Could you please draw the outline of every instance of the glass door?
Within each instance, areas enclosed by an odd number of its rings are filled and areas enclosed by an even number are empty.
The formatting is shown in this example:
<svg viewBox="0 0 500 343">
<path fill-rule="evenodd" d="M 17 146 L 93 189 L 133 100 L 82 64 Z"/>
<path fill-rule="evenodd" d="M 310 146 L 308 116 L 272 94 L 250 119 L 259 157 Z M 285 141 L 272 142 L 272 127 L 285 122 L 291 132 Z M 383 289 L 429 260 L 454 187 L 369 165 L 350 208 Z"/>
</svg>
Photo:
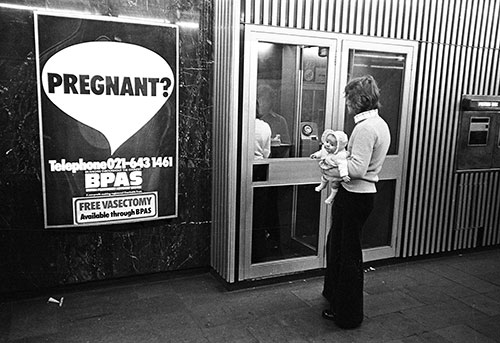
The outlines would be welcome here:
<svg viewBox="0 0 500 343">
<path fill-rule="evenodd" d="M 287 30 L 282 35 L 276 28 L 268 29 L 263 27 L 247 26 L 245 32 L 245 44 L 242 142 L 240 228 L 240 256 L 239 280 L 249 279 L 320 268 L 324 266 L 324 246 L 327 224 L 326 191 L 317 194 L 314 189 L 320 180 L 320 172 L 317 162 L 309 156 L 319 149 L 321 133 L 332 125 L 334 70 L 333 64 L 336 51 L 336 40 L 323 38 L 318 35 L 296 30 Z M 268 127 L 272 133 L 269 154 L 256 142 L 264 135 Z"/>
<path fill-rule="evenodd" d="M 363 232 L 363 252 L 365 261 L 388 258 L 397 256 L 401 230 L 404 193 L 407 158 L 407 143 L 409 136 L 408 116 L 411 112 L 413 88 L 415 75 L 414 56 L 417 47 L 415 43 L 411 42 L 360 37 L 356 39 L 350 37 L 342 41 L 342 45 L 340 69 L 340 89 L 344 89 L 348 81 L 352 78 L 368 74 L 373 75 L 381 90 L 380 101 L 382 105 L 379 111 L 380 116 L 388 123 L 391 134 L 391 143 L 387 157 L 380 175 L 380 180 L 377 184 L 377 196 L 374 209 Z M 353 117 L 347 117 L 344 98 L 340 97 L 337 103 L 340 123 L 343 123 L 344 131 L 350 136 L 354 127 Z"/>
<path fill-rule="evenodd" d="M 343 89 L 351 78 L 370 73 L 377 81 L 381 89 L 381 115 L 389 125 L 392 140 L 387 159 L 381 172 L 375 208 L 368 220 L 363 237 L 364 261 L 397 257 L 401 230 L 409 131 L 408 118 L 411 113 L 417 43 L 406 41 L 271 27 L 247 25 L 245 29 L 244 50 L 241 143 L 240 221 L 238 279 L 242 280 L 280 275 L 324 267 L 324 248 L 332 208 L 324 203 L 328 191 L 314 192 L 321 176 L 317 161 L 310 158 L 311 153 L 319 150 L 321 134 L 326 129 L 344 130 L 350 137 L 355 121 L 346 115 Z M 256 141 L 261 138 L 265 129 L 271 132 L 269 152 L 263 150 Z"/>
</svg>

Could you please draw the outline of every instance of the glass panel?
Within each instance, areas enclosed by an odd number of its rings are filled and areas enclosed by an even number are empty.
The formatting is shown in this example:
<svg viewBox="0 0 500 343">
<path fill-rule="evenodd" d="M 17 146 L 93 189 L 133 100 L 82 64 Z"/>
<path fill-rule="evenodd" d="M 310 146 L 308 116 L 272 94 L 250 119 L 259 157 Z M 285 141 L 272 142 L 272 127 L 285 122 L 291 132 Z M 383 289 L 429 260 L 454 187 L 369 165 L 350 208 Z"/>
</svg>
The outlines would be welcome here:
<svg viewBox="0 0 500 343">
<path fill-rule="evenodd" d="M 305 256 L 317 256 L 320 212 L 320 193 L 315 192 L 311 185 L 298 186 L 260 187 L 254 189 L 253 214 L 252 241 L 252 251 L 251 262 L 256 263 Z"/>
<path fill-rule="evenodd" d="M 308 157 L 320 148 L 320 139 L 325 127 L 325 102 L 327 62 L 328 48 L 306 47 L 303 50 L 303 63 L 302 67 L 303 71 L 303 82 L 301 88 L 302 92 L 301 111 L 301 117 L 299 121 L 299 150 L 296 155 L 300 157 Z"/>
<path fill-rule="evenodd" d="M 325 98 L 328 49 L 324 48 L 260 42 L 258 57 L 257 100 L 261 119 L 268 123 L 271 129 L 271 158 L 307 157 L 313 152 L 318 150 L 320 133 L 324 130 L 325 116 Z"/>
<path fill-rule="evenodd" d="M 382 105 L 379 112 L 388 124 L 391 132 L 391 143 L 388 154 L 397 156 L 400 136 L 400 122 L 402 101 L 404 82 L 404 74 L 406 62 L 406 55 L 404 54 L 378 52 L 358 50 L 352 49 L 349 55 L 349 70 L 348 81 L 349 79 L 369 74 L 373 76 L 377 82 L 381 90 L 380 101 Z M 350 136 L 354 127 L 354 122 L 352 117 L 346 115 L 345 120 L 345 132 Z"/>
<path fill-rule="evenodd" d="M 396 185 L 396 180 L 386 180 L 377 182 L 377 190 L 374 208 L 367 221 L 363 229 L 362 248 L 364 249 L 391 245 L 393 223 L 394 205 Z"/>
</svg>

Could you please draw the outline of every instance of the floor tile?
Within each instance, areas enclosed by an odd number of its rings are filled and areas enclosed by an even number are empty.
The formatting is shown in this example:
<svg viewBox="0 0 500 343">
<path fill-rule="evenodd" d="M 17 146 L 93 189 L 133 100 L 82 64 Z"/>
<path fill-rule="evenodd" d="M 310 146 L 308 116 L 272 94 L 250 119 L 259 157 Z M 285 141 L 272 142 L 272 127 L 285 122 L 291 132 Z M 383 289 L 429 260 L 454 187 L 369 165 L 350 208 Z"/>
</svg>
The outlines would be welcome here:
<svg viewBox="0 0 500 343">
<path fill-rule="evenodd" d="M 12 314 L 9 337 L 10 340 L 24 339 L 33 336 L 39 336 L 57 333 L 59 330 L 58 312 L 60 309 L 58 305 L 47 303 L 39 298 L 34 300 L 19 302 L 15 304 L 11 310 Z"/>
<path fill-rule="evenodd" d="M 209 273 L 182 276 L 167 280 L 117 285 L 85 291 L 54 294 L 56 298 L 65 297 L 63 306 L 48 304 L 46 297 L 0 303 L 0 343 L 52 342 L 56 343 L 119 342 L 176 342 L 210 343 L 229 342 L 255 343 L 268 342 L 336 342 L 425 343 L 500 342 L 500 249 L 483 252 L 435 258 L 378 267 L 365 274 L 365 319 L 361 327 L 354 330 L 343 330 L 321 317 L 321 311 L 329 305 L 322 295 L 323 277 L 318 277 L 232 291 L 227 291 L 219 280 Z"/>
<path fill-rule="evenodd" d="M 299 330 L 294 326 L 290 325 L 287 321 L 279 316 L 269 316 L 271 317 L 260 318 L 250 323 L 247 328 L 251 333 L 260 342 L 307 342 L 307 335 Z"/>
<path fill-rule="evenodd" d="M 475 330 L 488 337 L 495 340 L 495 341 L 500 342 L 500 315 L 484 318 L 480 318 L 467 324 Z"/>
<path fill-rule="evenodd" d="M 389 295 L 385 293 L 366 296 L 364 302 L 365 315 L 369 317 L 374 317 L 383 314 L 398 312 L 410 308 L 422 306 L 423 304 L 414 298 L 400 291 L 395 291 Z"/>
<path fill-rule="evenodd" d="M 500 288 L 500 276 L 498 272 L 488 272 L 490 273 L 486 273 L 477 275 L 477 277 L 494 285 L 494 290 L 499 290 Z M 500 266 L 496 267 L 500 270 Z"/>
<path fill-rule="evenodd" d="M 466 325 L 457 325 L 444 328 L 434 331 L 434 332 L 443 337 L 449 341 L 456 343 L 469 343 L 473 342 L 490 343 L 495 343 L 495 341 L 489 338 L 478 332 Z"/>
<path fill-rule="evenodd" d="M 324 302 L 325 300 L 322 295 L 323 285 L 323 279 L 322 278 L 320 282 L 311 283 L 306 287 L 302 287 L 291 290 L 293 294 L 306 303 L 310 305 L 315 305 L 319 303 Z"/>
<path fill-rule="evenodd" d="M 242 323 L 228 323 L 215 327 L 203 328 L 202 330 L 204 335 L 209 342 L 218 343 L 231 343 L 235 342 L 244 343 L 258 343 L 259 341 L 250 331 L 247 327 L 250 324 Z"/>
<path fill-rule="evenodd" d="M 367 290 L 372 287 L 380 286 L 389 290 L 399 290 L 406 287 L 417 285 L 418 283 L 416 280 L 408 276 L 404 271 L 404 267 L 398 266 L 394 269 L 388 267 L 376 269 L 374 272 L 366 273 L 365 276 L 365 283 Z"/>
<path fill-rule="evenodd" d="M 430 305 L 443 302 L 451 301 L 456 298 L 454 298 L 443 291 L 442 287 L 429 285 L 416 285 L 418 286 L 409 287 L 403 290 L 407 294 L 421 303 Z"/>
<path fill-rule="evenodd" d="M 500 302 L 500 290 L 496 290 L 498 291 L 489 292 L 484 294 L 486 296 L 498 302 Z"/>
<path fill-rule="evenodd" d="M 455 299 L 454 301 L 412 308 L 401 311 L 404 315 L 418 322 L 426 327 L 427 329 L 432 330 L 438 329 L 452 325 L 461 324 L 466 324 L 476 320 L 488 317 L 487 315 Z"/>
<path fill-rule="evenodd" d="M 496 289 L 495 285 L 489 282 L 482 280 L 478 278 L 473 275 L 466 273 L 458 269 L 448 265 L 444 266 L 432 265 L 428 267 L 431 271 L 439 273 L 442 276 L 461 285 L 469 288 L 481 293 L 492 291 Z"/>
<path fill-rule="evenodd" d="M 374 319 L 378 323 L 386 330 L 391 333 L 391 337 L 395 339 L 402 339 L 414 335 L 423 333 L 427 331 L 426 326 L 410 318 L 399 312 L 398 312 L 388 314 L 379 316 Z"/>
<path fill-rule="evenodd" d="M 475 258 L 470 258 L 456 259 L 455 262 L 451 266 L 463 272 L 479 277 L 484 274 L 495 273 L 499 270 L 500 266 L 500 254 L 497 261 L 487 255 L 481 255 L 476 256 Z M 484 263 L 484 258 L 488 259 L 489 263 Z"/>
<path fill-rule="evenodd" d="M 452 341 L 450 341 L 446 339 L 442 336 L 434 332 L 424 332 L 424 333 L 411 336 L 401 340 L 404 343 L 455 343 Z"/>
<path fill-rule="evenodd" d="M 385 342 L 394 339 L 394 334 L 385 328 L 382 323 L 375 319 L 370 318 L 366 318 L 360 327 L 354 330 L 347 330 L 346 332 L 352 340 L 352 342 Z"/>
<path fill-rule="evenodd" d="M 431 287 L 435 287 L 432 285 L 437 285 L 444 294 L 453 298 L 457 299 L 465 297 L 472 296 L 479 293 L 475 290 L 450 280 L 445 280 L 447 281 L 442 281 L 436 284 L 429 284 Z"/>
<path fill-rule="evenodd" d="M 473 308 L 478 310 L 490 316 L 500 315 L 500 302 L 493 300 L 493 299 L 479 293 L 478 295 L 462 298 L 459 300 L 467 304 Z"/>
</svg>

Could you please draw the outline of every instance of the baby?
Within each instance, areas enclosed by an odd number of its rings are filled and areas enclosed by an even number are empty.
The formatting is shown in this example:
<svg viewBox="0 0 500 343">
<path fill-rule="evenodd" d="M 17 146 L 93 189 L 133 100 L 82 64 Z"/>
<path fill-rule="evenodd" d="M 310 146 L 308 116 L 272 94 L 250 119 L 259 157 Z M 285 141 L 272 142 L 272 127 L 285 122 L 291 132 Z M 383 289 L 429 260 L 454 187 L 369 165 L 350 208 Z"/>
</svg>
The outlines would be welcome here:
<svg viewBox="0 0 500 343">
<path fill-rule="evenodd" d="M 321 138 L 323 145 L 321 149 L 310 156 L 311 158 L 320 160 L 319 165 L 322 171 L 321 183 L 314 189 L 318 192 L 324 189 L 330 181 L 331 191 L 324 203 L 331 204 L 340 186 L 341 181 L 347 182 L 351 181 L 348 175 L 347 161 L 348 153 L 346 149 L 348 138 L 344 132 L 327 129 L 324 132 Z M 332 169 L 338 168 L 340 177 L 332 175 Z"/>
</svg>

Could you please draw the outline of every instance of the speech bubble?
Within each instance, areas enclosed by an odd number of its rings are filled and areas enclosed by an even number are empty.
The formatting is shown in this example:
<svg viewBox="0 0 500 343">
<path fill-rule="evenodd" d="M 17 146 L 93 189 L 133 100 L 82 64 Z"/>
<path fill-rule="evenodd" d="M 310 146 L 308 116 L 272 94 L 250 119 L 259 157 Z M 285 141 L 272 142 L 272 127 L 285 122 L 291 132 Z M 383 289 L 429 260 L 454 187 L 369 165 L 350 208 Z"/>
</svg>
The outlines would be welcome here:
<svg viewBox="0 0 500 343">
<path fill-rule="evenodd" d="M 62 111 L 76 120 L 101 132 L 109 142 L 112 154 L 128 139 L 147 123 L 160 109 L 173 93 L 175 81 L 172 69 L 165 59 L 153 51 L 137 45 L 119 42 L 98 41 L 77 44 L 68 47 L 51 56 L 44 66 L 41 74 L 43 89 L 48 98 Z"/>
</svg>

